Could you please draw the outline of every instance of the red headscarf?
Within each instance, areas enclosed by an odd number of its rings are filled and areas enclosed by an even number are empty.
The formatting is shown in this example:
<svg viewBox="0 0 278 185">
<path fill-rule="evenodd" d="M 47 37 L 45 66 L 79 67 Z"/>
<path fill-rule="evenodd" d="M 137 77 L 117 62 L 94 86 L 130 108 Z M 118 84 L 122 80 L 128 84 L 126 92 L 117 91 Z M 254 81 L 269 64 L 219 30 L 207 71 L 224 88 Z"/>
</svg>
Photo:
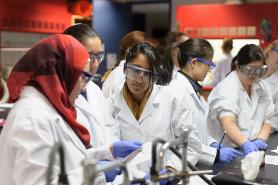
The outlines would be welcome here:
<svg viewBox="0 0 278 185">
<path fill-rule="evenodd" d="M 55 108 L 68 123 L 86 147 L 86 148 L 90 148 L 90 136 L 88 130 L 76 121 L 76 111 L 74 107 L 70 102 L 69 95 L 81 74 L 86 63 L 89 57 L 88 53 L 84 47 L 75 39 L 69 35 L 57 34 L 44 39 L 26 53 L 14 67 L 8 79 L 8 85 L 10 96 L 10 102 L 15 102 L 19 97 L 22 88 L 26 85 L 30 85 L 34 87 L 47 97 L 47 98 Z"/>
</svg>

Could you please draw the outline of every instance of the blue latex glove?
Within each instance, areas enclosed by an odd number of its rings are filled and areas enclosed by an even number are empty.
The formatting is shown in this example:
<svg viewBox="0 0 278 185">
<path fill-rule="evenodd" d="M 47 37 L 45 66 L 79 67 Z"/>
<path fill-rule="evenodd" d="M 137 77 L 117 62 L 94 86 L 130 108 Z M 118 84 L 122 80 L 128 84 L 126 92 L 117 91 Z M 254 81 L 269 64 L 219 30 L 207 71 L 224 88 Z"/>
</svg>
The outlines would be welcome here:
<svg viewBox="0 0 278 185">
<path fill-rule="evenodd" d="M 117 141 L 112 144 L 112 153 L 115 158 L 123 158 L 125 157 L 135 150 L 142 146 L 143 143 L 142 142 L 134 141 Z"/>
<path fill-rule="evenodd" d="M 255 151 L 259 151 L 258 147 L 252 142 L 250 141 L 245 142 L 242 146 L 242 149 L 244 153 L 244 156 L 248 155 L 250 153 Z"/>
<path fill-rule="evenodd" d="M 122 173 L 121 169 L 117 167 L 118 168 L 115 168 L 109 171 L 104 172 L 106 180 L 106 182 L 113 182 L 117 175 L 120 175 Z M 107 165 L 112 161 L 102 160 L 98 162 L 98 164 L 103 166 Z"/>
<path fill-rule="evenodd" d="M 244 155 L 242 153 L 232 148 L 228 147 L 223 147 L 225 148 L 221 148 L 219 152 L 220 152 L 219 157 L 219 162 L 222 163 L 229 163 L 233 161 L 236 157 Z"/>
<path fill-rule="evenodd" d="M 159 184 L 162 185 L 172 185 L 173 184 L 170 179 L 170 181 L 169 181 L 165 179 L 161 179 L 163 180 L 160 180 Z M 168 172 L 166 171 L 168 170 L 164 169 L 160 171 L 159 174 L 160 175 L 166 174 Z M 144 179 L 146 180 L 150 178 L 150 175 L 148 174 L 146 175 L 145 175 Z"/>
<path fill-rule="evenodd" d="M 261 139 L 257 139 L 251 142 L 254 143 L 257 147 L 259 150 L 263 150 L 266 151 L 268 146 L 265 142 L 266 141 L 264 141 Z"/>
<path fill-rule="evenodd" d="M 222 145 L 221 143 L 220 146 L 218 142 L 213 142 L 213 144 L 212 142 L 210 146 L 214 148 L 218 148 L 216 149 L 220 148 L 220 149 L 224 147 L 223 143 Z"/>
</svg>

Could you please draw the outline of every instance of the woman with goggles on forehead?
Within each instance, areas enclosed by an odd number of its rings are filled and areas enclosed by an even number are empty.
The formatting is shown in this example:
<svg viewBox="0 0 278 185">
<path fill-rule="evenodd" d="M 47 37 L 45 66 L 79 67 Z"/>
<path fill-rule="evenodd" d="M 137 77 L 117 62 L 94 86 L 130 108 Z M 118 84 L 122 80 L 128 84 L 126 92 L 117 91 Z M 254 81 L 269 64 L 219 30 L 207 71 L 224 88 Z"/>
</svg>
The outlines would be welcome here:
<svg viewBox="0 0 278 185">
<path fill-rule="evenodd" d="M 193 114 L 193 122 L 196 126 L 198 130 L 198 136 L 201 142 L 202 146 L 202 152 L 199 161 L 199 163 L 205 164 L 211 166 L 215 163 L 219 162 L 224 163 L 232 162 L 236 156 L 242 155 L 241 153 L 232 148 L 226 147 L 218 143 L 208 134 L 207 127 L 207 119 L 209 107 L 204 98 L 200 94 L 199 92 L 202 87 L 197 81 L 203 81 L 211 68 L 215 67 L 215 64 L 211 61 L 213 57 L 214 52 L 212 47 L 209 42 L 203 39 L 193 38 L 186 41 L 177 46 L 178 50 L 178 60 L 180 68 L 175 80 L 171 81 L 170 87 L 177 91 L 181 93 L 181 97 L 186 97 L 186 100 L 192 110 Z"/>
<path fill-rule="evenodd" d="M 208 101 L 210 108 L 208 119 L 208 125 L 210 133 L 218 140 L 222 137 L 224 131 L 226 131 L 227 135 L 223 141 L 224 144 L 235 147 L 239 147 L 243 150 L 244 156 L 252 152 L 260 150 L 266 150 L 267 146 L 266 142 L 269 136 L 271 128 L 271 123 L 270 119 L 273 113 L 274 109 L 271 96 L 270 91 L 266 83 L 260 79 L 266 72 L 267 68 L 265 65 L 265 57 L 260 47 L 252 44 L 250 44 L 241 48 L 232 64 L 232 72 L 214 88 L 209 96 Z"/>
<path fill-rule="evenodd" d="M 89 64 L 90 72 L 82 72 L 82 79 L 85 84 L 81 94 L 78 97 L 75 102 L 75 106 L 77 111 L 77 120 L 79 121 L 89 130 L 91 138 L 91 145 L 96 149 L 93 157 L 97 160 L 102 160 L 99 164 L 105 164 L 109 162 L 106 160 L 112 160 L 119 157 L 124 157 L 141 146 L 141 142 L 131 141 L 119 141 L 119 136 L 114 134 L 115 130 L 119 130 L 118 126 L 108 110 L 107 101 L 99 87 L 92 81 L 93 74 L 95 74 L 103 57 L 103 50 L 101 38 L 96 31 L 84 24 L 77 24 L 67 28 L 64 32 L 64 34 L 70 35 L 76 38 L 87 50 L 89 54 Z M 121 174 L 120 170 L 116 168 L 116 169 L 105 173 L 106 181 L 111 182 L 115 179 L 116 175 Z"/>
<path fill-rule="evenodd" d="M 126 59 L 126 63 L 124 67 L 124 71 L 126 78 L 124 86 L 121 91 L 115 94 L 110 98 L 112 106 L 112 113 L 114 117 L 120 124 L 120 135 L 122 140 L 132 140 L 136 139 L 145 142 L 153 141 L 156 138 L 161 138 L 168 141 L 174 140 L 183 129 L 189 129 L 190 131 L 188 147 L 188 159 L 194 166 L 198 160 L 200 150 L 201 150 L 195 127 L 192 127 L 192 112 L 189 110 L 185 100 L 182 102 L 178 102 L 175 92 L 167 86 L 156 85 L 156 82 L 160 80 L 160 63 L 156 49 L 147 44 L 138 44 L 129 49 Z M 174 155 L 168 155 L 166 161 L 165 165 L 179 170 L 181 166 L 181 161 L 177 159 Z"/>
<path fill-rule="evenodd" d="M 268 67 L 268 69 L 266 73 L 263 77 L 263 78 L 269 86 L 271 90 L 272 96 L 273 101 L 275 105 L 275 114 L 272 116 L 271 121 L 275 129 L 278 130 L 278 90 L 277 86 L 278 78 L 278 40 L 276 40 L 268 46 L 265 50 L 264 52 L 266 57 L 266 63 Z"/>
</svg>

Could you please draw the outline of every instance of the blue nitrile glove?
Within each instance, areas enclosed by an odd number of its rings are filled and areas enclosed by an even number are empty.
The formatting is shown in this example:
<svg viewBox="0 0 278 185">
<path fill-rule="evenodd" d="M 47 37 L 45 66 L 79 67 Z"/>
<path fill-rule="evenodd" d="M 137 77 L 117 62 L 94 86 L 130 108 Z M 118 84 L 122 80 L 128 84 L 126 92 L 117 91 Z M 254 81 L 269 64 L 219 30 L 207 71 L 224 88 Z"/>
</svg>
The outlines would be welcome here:
<svg viewBox="0 0 278 185">
<path fill-rule="evenodd" d="M 112 144 L 112 153 L 115 158 L 119 158 L 119 157 L 123 158 L 125 157 L 135 150 L 142 146 L 143 143 L 142 142 L 134 141 L 117 141 Z"/>
<path fill-rule="evenodd" d="M 257 147 L 259 150 L 263 150 L 266 151 L 268 146 L 265 142 L 265 141 L 261 139 L 257 139 L 251 142 L 254 143 Z"/>
<path fill-rule="evenodd" d="M 220 149 L 224 147 L 223 143 L 222 145 L 221 143 L 220 146 L 218 142 L 213 142 L 213 144 L 212 142 L 210 146 L 214 148 L 218 148 L 216 149 L 220 148 Z"/>
<path fill-rule="evenodd" d="M 118 168 L 115 168 L 109 171 L 104 172 L 106 180 L 106 182 L 113 182 L 117 175 L 120 175 L 122 173 L 121 169 L 117 167 Z M 111 161 L 106 160 L 102 160 L 97 162 L 99 163 L 98 164 L 102 166 L 108 165 Z"/>
<path fill-rule="evenodd" d="M 245 142 L 242 146 L 242 149 L 244 153 L 244 156 L 248 155 L 250 153 L 255 151 L 259 151 L 258 147 L 252 142 L 250 141 Z"/>
<path fill-rule="evenodd" d="M 165 179 L 161 179 L 163 180 L 160 180 L 159 184 L 162 185 L 171 185 L 175 183 L 172 183 L 171 179 L 170 181 Z M 168 172 L 166 171 L 168 170 L 164 169 L 160 171 L 159 174 L 160 175 L 166 174 Z M 150 175 L 148 174 L 146 175 L 145 175 L 144 179 L 146 180 L 150 178 Z"/>
<path fill-rule="evenodd" d="M 221 148 L 219 152 L 220 152 L 219 157 L 219 162 L 222 163 L 229 163 L 233 161 L 236 157 L 244 155 L 242 153 L 232 148 L 228 147 L 223 147 L 225 148 Z"/>
</svg>

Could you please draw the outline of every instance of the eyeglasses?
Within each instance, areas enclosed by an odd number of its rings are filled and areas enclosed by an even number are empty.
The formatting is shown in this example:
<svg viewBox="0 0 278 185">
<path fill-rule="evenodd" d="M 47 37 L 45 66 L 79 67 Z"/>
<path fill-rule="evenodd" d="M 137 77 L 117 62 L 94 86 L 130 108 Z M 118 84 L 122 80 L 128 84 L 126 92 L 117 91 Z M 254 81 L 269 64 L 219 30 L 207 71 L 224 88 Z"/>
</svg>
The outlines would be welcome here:
<svg viewBox="0 0 278 185">
<path fill-rule="evenodd" d="M 244 74 L 248 76 L 253 76 L 260 77 L 264 75 L 267 71 L 268 68 L 267 65 L 264 65 L 260 67 L 253 67 L 246 65 L 240 65 L 239 67 L 239 71 Z"/>
<path fill-rule="evenodd" d="M 196 59 L 197 60 L 200 62 L 208 65 L 210 69 L 212 69 L 217 66 L 211 61 L 200 58 L 193 58 L 192 60 Z"/>
<path fill-rule="evenodd" d="M 104 52 L 102 51 L 96 54 L 92 52 L 89 52 L 90 60 L 93 61 L 96 59 L 99 64 L 103 61 L 104 57 Z"/>
<path fill-rule="evenodd" d="M 140 76 L 142 77 L 144 82 L 147 83 L 149 82 L 151 78 L 151 74 L 152 74 L 149 70 L 142 68 L 139 67 L 134 65 L 128 65 L 126 62 L 124 66 L 124 71 L 127 78 L 127 79 L 131 80 L 135 80 Z M 156 82 L 158 78 L 158 74 L 154 73 L 153 72 L 153 77 L 152 82 L 154 83 Z"/>
<path fill-rule="evenodd" d="M 81 75 L 82 79 L 82 81 L 86 86 L 93 78 L 93 74 L 89 73 L 90 72 L 83 71 Z"/>
</svg>

